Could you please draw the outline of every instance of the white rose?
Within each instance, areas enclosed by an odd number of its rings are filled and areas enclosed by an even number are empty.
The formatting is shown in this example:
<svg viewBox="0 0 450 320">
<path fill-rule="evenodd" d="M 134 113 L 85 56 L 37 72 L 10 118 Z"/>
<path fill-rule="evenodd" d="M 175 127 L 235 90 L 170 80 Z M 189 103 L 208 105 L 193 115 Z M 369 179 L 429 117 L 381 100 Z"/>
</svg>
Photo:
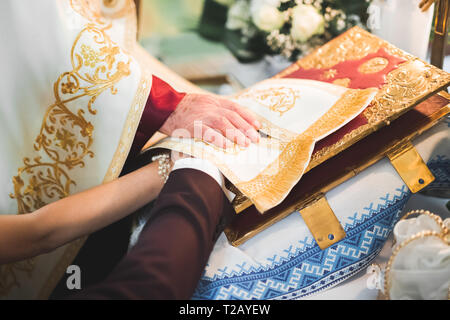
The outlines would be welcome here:
<svg viewBox="0 0 450 320">
<path fill-rule="evenodd" d="M 256 6 L 252 6 L 252 19 L 255 25 L 260 29 L 267 32 L 270 32 L 281 28 L 285 22 L 283 14 L 280 12 L 276 6 L 273 6 L 266 3 Z"/>
<path fill-rule="evenodd" d="M 216 0 L 214 1 L 225 6 L 229 6 L 228 7 L 234 4 L 235 2 L 235 0 Z"/>
<path fill-rule="evenodd" d="M 234 3 L 228 11 L 228 15 L 226 24 L 226 28 L 232 30 L 236 30 L 245 28 L 249 24 L 250 18 L 250 8 L 248 2 L 244 0 L 242 0 Z"/>
<path fill-rule="evenodd" d="M 323 17 L 314 6 L 310 5 L 299 5 L 294 7 L 292 11 L 292 25 L 291 34 L 293 39 L 300 42 L 305 42 L 314 35 L 318 34 L 322 34 L 324 31 L 324 24 L 325 22 Z"/>
</svg>

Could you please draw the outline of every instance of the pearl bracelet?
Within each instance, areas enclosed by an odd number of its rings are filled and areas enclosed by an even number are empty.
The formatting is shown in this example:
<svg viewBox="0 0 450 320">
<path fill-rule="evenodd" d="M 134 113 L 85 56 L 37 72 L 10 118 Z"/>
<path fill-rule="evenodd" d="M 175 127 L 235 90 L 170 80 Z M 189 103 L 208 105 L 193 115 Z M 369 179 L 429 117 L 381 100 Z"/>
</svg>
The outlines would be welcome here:
<svg viewBox="0 0 450 320">
<path fill-rule="evenodd" d="M 164 183 L 166 182 L 169 176 L 172 166 L 170 158 L 170 154 L 165 153 L 163 154 L 156 155 L 152 157 L 152 161 L 154 161 L 158 160 L 158 174 L 161 176 L 164 181 Z"/>
</svg>

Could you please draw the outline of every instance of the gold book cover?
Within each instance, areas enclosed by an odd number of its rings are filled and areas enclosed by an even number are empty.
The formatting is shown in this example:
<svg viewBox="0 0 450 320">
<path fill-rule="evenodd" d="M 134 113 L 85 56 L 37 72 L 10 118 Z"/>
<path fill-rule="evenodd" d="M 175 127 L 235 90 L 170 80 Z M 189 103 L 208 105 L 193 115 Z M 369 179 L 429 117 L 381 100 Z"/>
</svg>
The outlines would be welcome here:
<svg viewBox="0 0 450 320">
<path fill-rule="evenodd" d="M 378 92 L 367 108 L 347 124 L 336 131 L 317 142 L 305 173 L 339 153 L 370 134 L 389 124 L 415 106 L 449 85 L 450 81 L 450 74 L 427 63 L 397 48 L 391 44 L 358 27 L 353 28 L 325 44 L 307 56 L 301 59 L 274 77 L 276 79 L 306 79 L 330 83 L 352 89 L 360 89 L 377 88 Z M 234 201 L 235 210 L 239 213 L 251 206 L 252 202 L 235 189 L 238 194 Z M 294 92 L 287 91 L 276 100 L 272 99 L 270 108 L 285 107 L 286 101 L 295 100 Z M 285 97 L 291 93 L 292 97 Z"/>
</svg>

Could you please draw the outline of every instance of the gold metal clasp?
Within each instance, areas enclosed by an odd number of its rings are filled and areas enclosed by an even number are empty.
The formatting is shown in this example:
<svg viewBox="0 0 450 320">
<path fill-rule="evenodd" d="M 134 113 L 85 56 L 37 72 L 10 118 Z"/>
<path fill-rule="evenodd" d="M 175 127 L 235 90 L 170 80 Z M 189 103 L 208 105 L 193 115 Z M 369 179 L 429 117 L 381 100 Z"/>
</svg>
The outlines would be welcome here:
<svg viewBox="0 0 450 320">
<path fill-rule="evenodd" d="M 393 166 L 410 190 L 414 193 L 418 192 L 432 182 L 435 178 L 428 168 L 419 154 L 412 144 L 409 140 L 408 142 L 401 144 L 392 150 L 387 152 L 387 156 Z"/>
<path fill-rule="evenodd" d="M 299 211 L 313 236 L 321 249 L 323 250 L 329 247 L 335 243 L 345 238 L 346 234 L 345 232 L 323 194 L 314 199 Z"/>
</svg>

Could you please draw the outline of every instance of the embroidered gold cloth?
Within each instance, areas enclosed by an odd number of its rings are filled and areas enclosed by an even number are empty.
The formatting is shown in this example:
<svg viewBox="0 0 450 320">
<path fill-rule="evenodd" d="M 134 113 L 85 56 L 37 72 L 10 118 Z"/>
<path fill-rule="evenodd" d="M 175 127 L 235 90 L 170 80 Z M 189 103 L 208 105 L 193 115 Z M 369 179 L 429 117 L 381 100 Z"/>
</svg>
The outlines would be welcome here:
<svg viewBox="0 0 450 320">
<path fill-rule="evenodd" d="M 362 90 L 350 89 L 335 85 L 311 80 L 289 79 L 273 79 L 264 81 L 240 93 L 232 98 L 242 106 L 255 112 L 263 126 L 261 130 L 265 135 L 258 144 L 252 144 L 247 148 L 239 148 L 237 145 L 226 150 L 222 150 L 202 141 L 186 138 L 166 138 L 153 147 L 165 148 L 207 159 L 214 163 L 221 171 L 256 207 L 262 213 L 280 203 L 299 180 L 307 167 L 316 142 L 340 128 L 361 113 L 369 104 L 377 92 L 374 87 Z"/>
</svg>

